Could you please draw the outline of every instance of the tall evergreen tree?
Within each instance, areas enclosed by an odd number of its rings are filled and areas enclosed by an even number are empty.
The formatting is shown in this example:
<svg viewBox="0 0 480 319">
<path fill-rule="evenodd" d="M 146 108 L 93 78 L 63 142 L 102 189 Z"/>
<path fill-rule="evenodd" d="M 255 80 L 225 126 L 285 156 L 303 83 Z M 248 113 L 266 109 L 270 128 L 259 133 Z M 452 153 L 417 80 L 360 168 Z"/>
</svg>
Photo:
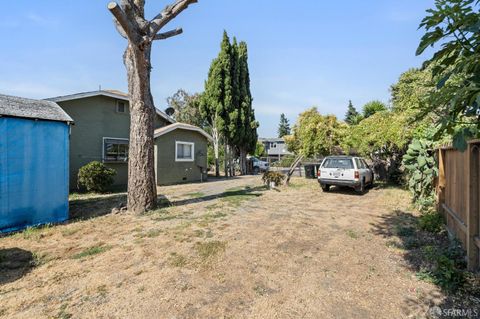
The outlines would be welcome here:
<svg viewBox="0 0 480 319">
<path fill-rule="evenodd" d="M 242 173 L 246 173 L 246 154 L 254 151 L 258 137 L 257 132 L 258 123 L 255 119 L 250 88 L 250 82 L 248 66 L 248 50 L 245 42 L 237 43 L 236 38 L 231 44 L 226 31 L 224 33 L 219 56 L 212 62 L 208 79 L 205 84 L 205 90 L 201 103 L 202 115 L 212 128 L 212 135 L 214 139 L 214 144 L 216 163 L 216 170 L 218 173 L 218 149 L 221 138 L 225 148 L 225 175 L 232 175 L 233 171 L 232 159 L 234 152 L 239 155 Z"/>
<path fill-rule="evenodd" d="M 350 125 L 354 125 L 358 124 L 361 115 L 356 109 L 353 105 L 351 100 L 349 100 L 349 103 L 347 111 L 345 117 L 345 122 Z"/>
<path fill-rule="evenodd" d="M 207 81 L 205 83 L 205 90 L 202 96 L 200 106 L 202 115 L 211 127 L 214 147 L 216 172 L 216 175 L 219 176 L 219 147 L 222 139 L 226 150 L 230 139 L 230 113 L 232 109 L 233 99 L 232 92 L 232 47 L 226 31 L 224 31 L 220 52 L 217 58 L 213 60 L 211 64 Z M 225 161 L 225 173 L 228 174 L 228 168 L 227 161 Z"/>
<path fill-rule="evenodd" d="M 239 139 L 237 145 L 239 151 L 241 171 L 245 175 L 247 170 L 246 161 L 246 157 L 247 153 L 252 153 L 255 151 L 258 138 L 257 129 L 259 125 L 255 118 L 255 114 L 252 105 L 253 100 L 251 95 L 250 84 L 250 79 L 248 63 L 248 48 L 246 42 L 241 41 L 239 45 L 238 50 L 239 90 L 239 116 L 238 121 L 239 125 L 237 125 Z"/>
<path fill-rule="evenodd" d="M 278 137 L 281 138 L 285 136 L 286 135 L 290 135 L 291 131 L 289 122 L 284 113 L 282 113 L 280 117 L 280 122 L 278 130 Z"/>
</svg>

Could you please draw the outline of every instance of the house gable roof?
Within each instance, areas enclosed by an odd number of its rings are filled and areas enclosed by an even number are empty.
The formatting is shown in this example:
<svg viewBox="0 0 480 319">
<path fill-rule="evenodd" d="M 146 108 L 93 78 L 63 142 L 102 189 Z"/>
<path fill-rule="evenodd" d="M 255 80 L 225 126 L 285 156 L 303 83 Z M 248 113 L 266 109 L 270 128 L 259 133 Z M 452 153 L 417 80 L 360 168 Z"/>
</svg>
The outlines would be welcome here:
<svg viewBox="0 0 480 319">
<path fill-rule="evenodd" d="M 168 133 L 177 129 L 181 129 L 193 131 L 197 132 L 206 137 L 209 141 L 213 141 L 213 139 L 209 134 L 199 127 L 184 123 L 177 122 L 177 123 L 172 124 L 155 130 L 154 134 L 154 138 L 164 135 Z"/>
<path fill-rule="evenodd" d="M 91 97 L 100 96 L 105 96 L 113 98 L 120 100 L 129 101 L 129 97 L 126 93 L 116 90 L 101 90 L 95 91 L 85 92 L 67 95 L 49 98 L 45 100 L 56 102 L 60 102 Z M 175 123 L 175 120 L 159 109 L 155 108 L 157 114 L 168 122 L 171 123 Z"/>
<path fill-rule="evenodd" d="M 52 101 L 30 99 L 19 97 L 0 94 L 0 116 L 7 116 L 25 118 L 48 120 L 54 121 L 69 122 L 73 123 L 73 119 L 56 103 Z"/>
</svg>

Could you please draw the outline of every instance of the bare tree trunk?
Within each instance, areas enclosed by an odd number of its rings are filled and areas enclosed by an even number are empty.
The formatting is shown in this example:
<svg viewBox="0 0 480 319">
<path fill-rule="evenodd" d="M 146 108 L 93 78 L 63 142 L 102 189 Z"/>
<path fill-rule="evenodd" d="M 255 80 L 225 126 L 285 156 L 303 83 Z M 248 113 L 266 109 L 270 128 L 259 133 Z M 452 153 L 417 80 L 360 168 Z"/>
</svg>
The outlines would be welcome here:
<svg viewBox="0 0 480 319">
<path fill-rule="evenodd" d="M 224 144 L 224 165 L 225 177 L 227 177 L 229 176 L 228 163 L 228 146 L 226 142 Z"/>
<path fill-rule="evenodd" d="M 217 128 L 212 128 L 212 134 L 214 150 L 215 164 L 215 173 L 216 177 L 219 177 L 220 173 L 219 162 L 219 134 Z"/>
<path fill-rule="evenodd" d="M 124 63 L 127 70 L 130 101 L 130 134 L 129 149 L 128 172 L 128 189 L 127 202 L 128 210 L 139 213 L 156 208 L 157 196 L 155 178 L 154 155 L 154 123 L 155 109 L 152 96 L 150 90 L 150 59 L 151 45 L 145 45 L 142 50 L 129 44 L 124 55 Z"/>
<path fill-rule="evenodd" d="M 121 6 L 114 2 L 108 3 L 108 8 L 114 17 L 115 26 L 122 37 L 129 41 L 123 58 L 127 71 L 130 105 L 130 132 L 128 170 L 128 184 L 127 207 L 130 211 L 141 213 L 155 208 L 157 199 L 155 178 L 154 155 L 154 123 L 155 109 L 150 89 L 150 81 L 151 63 L 150 59 L 152 42 L 156 40 L 162 40 L 183 33 L 182 29 L 177 28 L 163 33 L 158 33 L 161 29 L 191 4 L 198 0 L 177 0 L 167 7 L 150 21 L 146 20 L 144 10 L 145 0 L 121 0 Z"/>
<path fill-rule="evenodd" d="M 232 176 L 232 177 L 236 175 L 235 170 L 235 166 L 234 161 L 235 163 L 234 155 L 234 151 L 231 146 L 229 147 L 230 151 L 230 156 L 229 160 L 230 164 L 230 176 Z"/>
</svg>

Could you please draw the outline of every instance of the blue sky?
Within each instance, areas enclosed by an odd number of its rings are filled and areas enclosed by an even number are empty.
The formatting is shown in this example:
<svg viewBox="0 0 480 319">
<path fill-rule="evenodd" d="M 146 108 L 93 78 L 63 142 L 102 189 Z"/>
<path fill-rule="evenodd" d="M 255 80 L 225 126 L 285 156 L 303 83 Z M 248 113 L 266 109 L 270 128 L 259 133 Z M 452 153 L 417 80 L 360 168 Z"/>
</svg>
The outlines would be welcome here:
<svg viewBox="0 0 480 319">
<path fill-rule="evenodd" d="M 372 98 L 389 102 L 389 88 L 402 72 L 412 67 L 418 67 L 427 56 L 415 57 L 415 50 L 422 33 L 417 28 L 427 9 L 433 6 L 433 0 L 356 0 L 334 1 L 307 0 L 301 1 L 273 0 L 200 0 L 166 27 L 183 27 L 184 34 L 155 44 L 152 57 L 152 88 L 157 108 L 165 109 L 165 99 L 180 88 L 193 92 L 202 91 L 211 60 L 217 55 L 223 30 L 248 43 L 252 90 L 256 115 L 261 125 L 259 130 L 260 136 L 275 136 L 281 112 L 286 113 L 292 125 L 299 113 L 311 106 L 317 106 L 322 113 L 332 113 L 343 119 L 349 98 L 358 109 Z M 107 0 L 70 1 L 58 0 L 39 1 L 17 0 L 4 3 L 0 15 L 0 37 L 3 41 L 0 52 L 0 93 L 36 98 L 43 98 L 99 89 L 99 84 L 104 88 L 126 90 L 126 75 L 122 60 L 122 56 L 126 43 L 115 31 L 110 14 L 106 8 Z M 155 16 L 170 0 L 147 0 L 147 17 Z"/>
</svg>

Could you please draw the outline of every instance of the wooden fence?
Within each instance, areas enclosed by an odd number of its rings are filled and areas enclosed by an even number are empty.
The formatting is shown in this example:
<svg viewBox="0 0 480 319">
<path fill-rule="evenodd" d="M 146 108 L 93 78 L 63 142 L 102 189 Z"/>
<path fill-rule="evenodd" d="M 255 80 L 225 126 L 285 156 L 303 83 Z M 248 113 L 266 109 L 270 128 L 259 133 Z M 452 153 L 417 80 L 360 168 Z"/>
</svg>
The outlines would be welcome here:
<svg viewBox="0 0 480 319">
<path fill-rule="evenodd" d="M 471 270 L 478 270 L 480 263 L 479 257 L 480 241 L 480 217 L 480 140 L 469 141 L 467 150 L 462 152 L 450 147 L 443 147 L 438 150 L 439 170 L 438 182 L 436 186 L 438 211 L 443 214 L 446 220 L 447 227 L 450 233 L 459 239 L 467 253 L 468 268 Z"/>
</svg>

